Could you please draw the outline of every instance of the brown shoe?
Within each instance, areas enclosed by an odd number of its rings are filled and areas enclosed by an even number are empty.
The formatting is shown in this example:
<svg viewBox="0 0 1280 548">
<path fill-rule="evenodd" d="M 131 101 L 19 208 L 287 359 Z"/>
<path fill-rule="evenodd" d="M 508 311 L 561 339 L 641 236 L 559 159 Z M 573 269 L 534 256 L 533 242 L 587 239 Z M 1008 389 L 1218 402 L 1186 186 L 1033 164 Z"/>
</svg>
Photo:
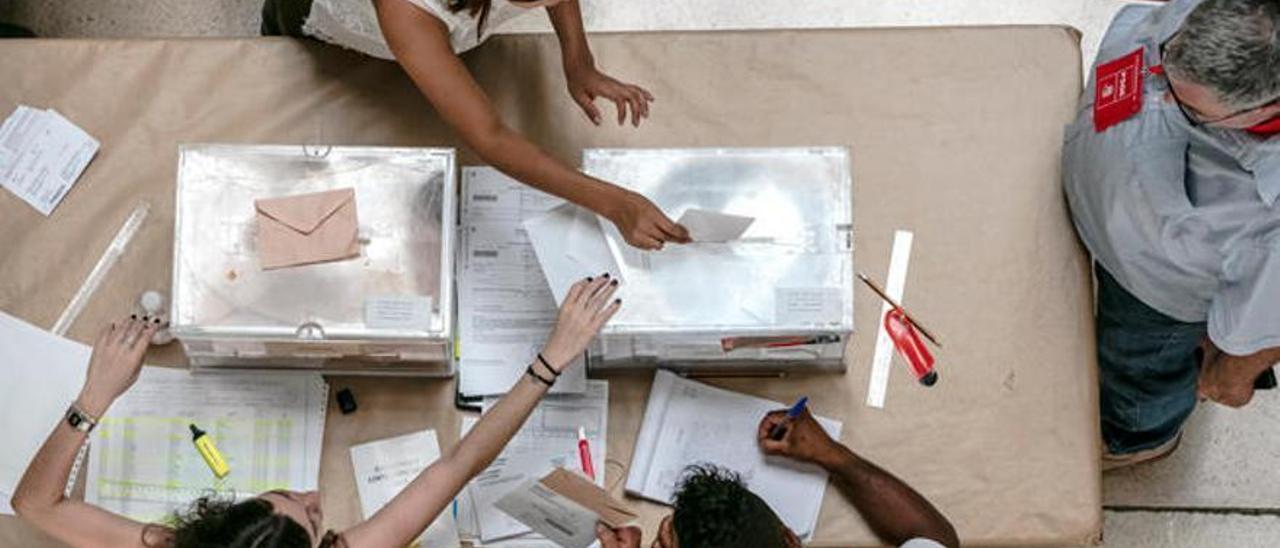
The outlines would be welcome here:
<svg viewBox="0 0 1280 548">
<path fill-rule="evenodd" d="M 1178 447 L 1181 437 L 1181 431 L 1171 439 L 1156 447 L 1131 453 L 1113 454 L 1105 450 L 1101 458 L 1102 470 L 1105 472 L 1146 462 L 1152 462 L 1167 457 Z"/>
</svg>

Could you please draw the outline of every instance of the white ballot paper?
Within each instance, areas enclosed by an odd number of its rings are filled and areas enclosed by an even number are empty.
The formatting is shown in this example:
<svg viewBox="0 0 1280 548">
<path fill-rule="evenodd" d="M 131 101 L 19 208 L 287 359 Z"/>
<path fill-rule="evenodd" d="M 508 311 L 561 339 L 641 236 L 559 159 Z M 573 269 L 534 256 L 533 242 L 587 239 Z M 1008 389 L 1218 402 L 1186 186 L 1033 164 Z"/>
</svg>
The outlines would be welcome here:
<svg viewBox="0 0 1280 548">
<path fill-rule="evenodd" d="M 425 430 L 392 438 L 351 446 L 350 451 L 363 516 L 366 520 L 388 503 L 429 465 L 440 457 L 441 453 L 435 430 Z M 418 538 L 413 546 L 420 546 L 424 548 L 455 547 L 460 545 L 457 526 L 452 512 L 447 506 Z"/>
<path fill-rule="evenodd" d="M 525 367 L 534 360 L 554 325 L 558 309 L 521 222 L 539 216 L 564 201 L 528 187 L 489 167 L 465 167 L 463 171 L 458 288 L 459 330 L 459 391 L 466 396 L 503 395 L 524 373 Z M 581 359 L 569 366 L 557 381 L 552 393 L 580 393 L 586 390 L 586 368 Z"/>
<path fill-rule="evenodd" d="M 474 527 L 463 527 L 486 543 L 530 533 L 529 527 L 493 506 L 498 500 L 526 481 L 539 478 L 557 468 L 582 471 L 577 449 L 577 428 L 585 429 L 597 477 L 596 484 L 603 486 L 608 424 L 608 381 L 590 380 L 587 393 L 579 395 L 568 394 L 544 398 L 521 429 L 490 466 L 471 481 L 462 500 L 469 508 L 460 508 L 459 516 L 467 515 Z M 474 423 L 475 419 L 463 419 L 463 436 Z M 497 398 L 487 398 L 485 402 L 486 411 L 496 403 Z"/>
<path fill-rule="evenodd" d="M 0 126 L 0 184 L 44 215 L 49 216 L 78 179 L 98 150 L 99 142 L 52 109 L 44 110 L 20 105 Z"/>
<path fill-rule="evenodd" d="M 758 448 L 756 435 L 759 422 L 770 411 L 790 407 L 785 404 L 714 387 L 683 378 L 669 371 L 658 370 L 649 396 L 626 484 L 628 493 L 666 504 L 671 504 L 676 484 L 689 464 L 709 462 L 739 473 L 752 491 L 762 498 L 801 539 L 811 536 L 816 525 L 827 481 L 827 473 L 820 468 L 780 458 L 766 457 Z M 818 421 L 830 436 L 838 439 L 843 423 L 819 416 Z"/>
<path fill-rule="evenodd" d="M 4 435 L 6 447 L 0 454 L 0 513 L 13 514 L 8 502 L 30 461 L 62 417 L 68 406 L 76 397 L 83 384 L 91 351 L 90 347 L 55 335 L 0 311 L 0 371 L 4 371 L 4 378 L 0 385 L 0 430 Z"/>
<path fill-rule="evenodd" d="M 738 239 L 755 221 L 754 217 L 734 215 L 708 210 L 696 208 L 690 208 L 683 213 L 677 222 L 688 230 L 693 242 L 726 242 Z"/>
<path fill-rule="evenodd" d="M 596 541 L 595 527 L 599 521 L 610 527 L 620 527 L 635 520 L 637 516 L 602 489 L 581 476 L 560 467 L 542 478 L 528 480 L 506 495 L 495 504 L 497 508 L 523 523 L 538 533 L 566 548 L 586 548 Z"/>
<path fill-rule="evenodd" d="M 562 303 L 572 285 L 587 277 L 595 277 L 608 273 L 616 279 L 622 280 L 622 273 L 611 252 L 597 216 L 590 211 L 573 204 L 566 203 L 551 210 L 539 217 L 525 221 L 524 227 L 533 246 L 539 263 L 557 303 Z"/>
</svg>

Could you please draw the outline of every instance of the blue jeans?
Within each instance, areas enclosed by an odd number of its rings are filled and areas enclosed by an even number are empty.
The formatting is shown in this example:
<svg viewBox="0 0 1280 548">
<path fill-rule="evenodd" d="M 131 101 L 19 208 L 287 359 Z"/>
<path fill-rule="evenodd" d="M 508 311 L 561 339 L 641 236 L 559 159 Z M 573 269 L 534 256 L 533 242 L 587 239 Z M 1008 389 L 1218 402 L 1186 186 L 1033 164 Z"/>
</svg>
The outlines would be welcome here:
<svg viewBox="0 0 1280 548">
<path fill-rule="evenodd" d="M 1206 335 L 1206 324 L 1182 322 L 1164 315 L 1148 306 L 1129 293 L 1101 265 L 1095 265 L 1098 286 L 1097 305 L 1097 333 L 1102 429 L 1103 441 L 1111 454 L 1125 454 L 1156 447 L 1176 436 L 1196 405 L 1196 391 L 1200 360 L 1199 344 Z"/>
</svg>

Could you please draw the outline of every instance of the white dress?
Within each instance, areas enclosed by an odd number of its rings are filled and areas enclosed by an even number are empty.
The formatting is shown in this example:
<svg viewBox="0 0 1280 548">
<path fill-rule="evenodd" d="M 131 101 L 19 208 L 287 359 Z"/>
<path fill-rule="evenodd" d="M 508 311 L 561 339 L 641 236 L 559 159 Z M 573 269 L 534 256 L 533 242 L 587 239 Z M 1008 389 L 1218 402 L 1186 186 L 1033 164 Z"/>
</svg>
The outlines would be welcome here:
<svg viewBox="0 0 1280 548">
<path fill-rule="evenodd" d="M 310 13 L 304 23 L 303 30 L 309 36 L 372 56 L 388 60 L 394 59 L 381 32 L 372 0 L 314 0 Z M 536 10 L 516 6 L 505 0 L 493 0 L 482 34 L 479 28 L 478 17 L 473 17 L 465 10 L 456 13 L 449 11 L 445 0 L 405 0 L 445 23 L 449 33 L 451 46 L 456 54 L 476 47 L 492 34 L 494 30 L 515 18 Z"/>
</svg>

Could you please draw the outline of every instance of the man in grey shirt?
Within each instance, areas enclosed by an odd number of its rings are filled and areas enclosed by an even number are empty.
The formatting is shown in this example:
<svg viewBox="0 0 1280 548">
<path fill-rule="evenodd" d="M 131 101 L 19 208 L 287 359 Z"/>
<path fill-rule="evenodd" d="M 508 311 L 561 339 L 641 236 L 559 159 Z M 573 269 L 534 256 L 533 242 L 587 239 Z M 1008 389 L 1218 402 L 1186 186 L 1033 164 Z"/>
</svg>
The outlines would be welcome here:
<svg viewBox="0 0 1280 548">
<path fill-rule="evenodd" d="M 1160 457 L 1175 449 L 1182 426 L 1201 396 L 1235 408 L 1249 403 L 1256 382 L 1280 357 L 1280 180 L 1280 104 L 1280 0 L 1174 0 L 1163 6 L 1130 6 L 1121 11 L 1106 34 L 1074 123 L 1068 128 L 1064 148 L 1064 183 L 1076 228 L 1094 258 L 1098 285 L 1098 337 L 1103 436 L 1105 444 L 1104 469 Z"/>
</svg>

